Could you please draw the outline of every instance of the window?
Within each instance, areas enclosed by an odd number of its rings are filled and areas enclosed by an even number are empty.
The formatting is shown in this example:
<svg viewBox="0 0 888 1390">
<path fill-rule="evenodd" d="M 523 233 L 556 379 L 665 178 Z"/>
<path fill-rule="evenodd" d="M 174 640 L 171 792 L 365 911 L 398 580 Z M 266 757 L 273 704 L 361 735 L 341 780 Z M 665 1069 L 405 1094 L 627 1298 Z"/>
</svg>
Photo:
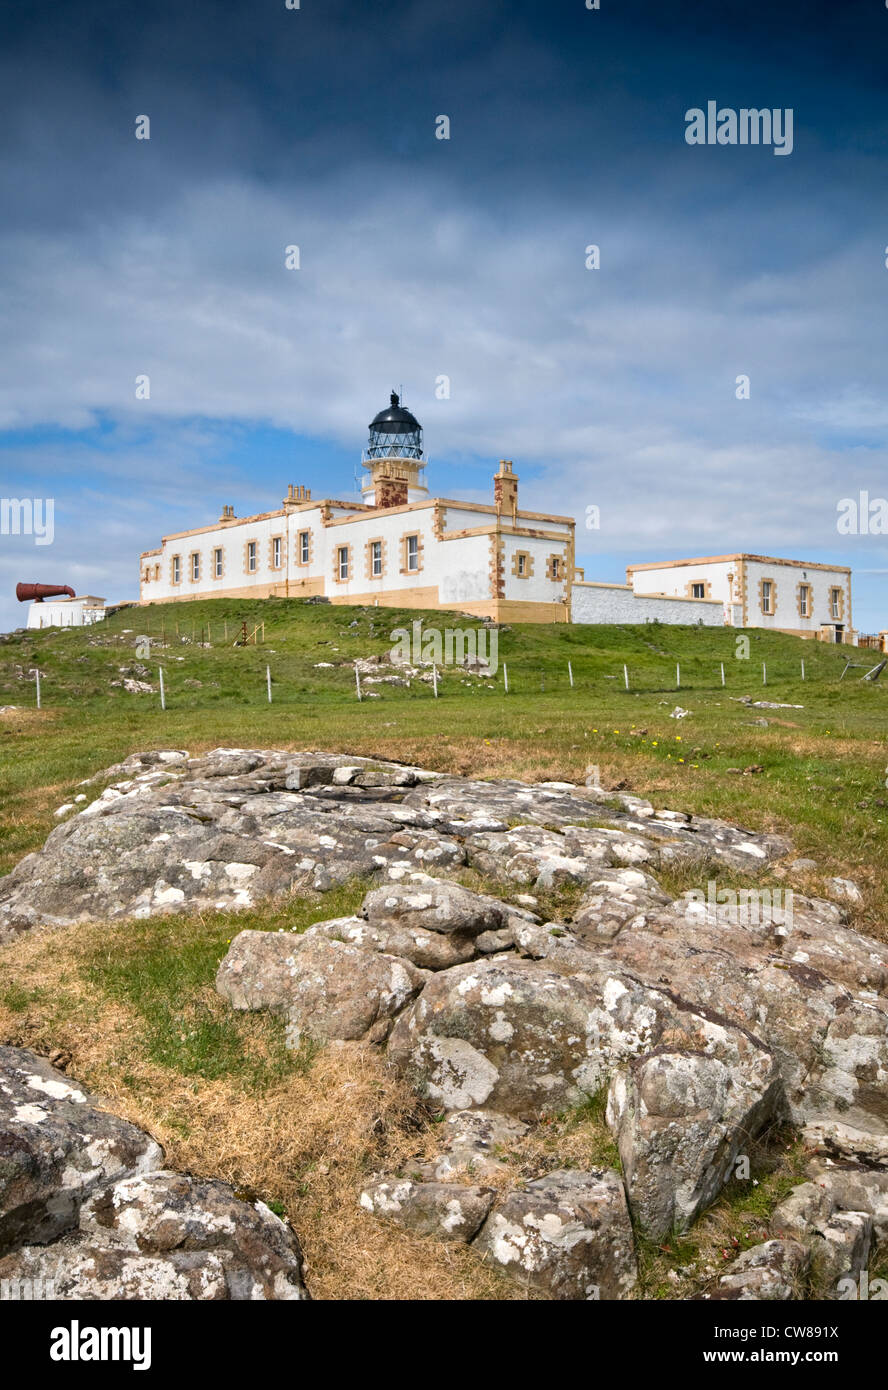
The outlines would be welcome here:
<svg viewBox="0 0 888 1390">
<path fill-rule="evenodd" d="M 191 578 L 192 582 L 198 582 L 200 579 L 200 554 L 196 552 L 191 554 Z"/>
<path fill-rule="evenodd" d="M 310 534 L 308 530 L 299 532 L 299 548 L 300 564 L 305 565 L 309 564 L 310 554 Z"/>
<path fill-rule="evenodd" d="M 553 557 L 552 564 L 552 578 L 556 580 L 560 577 L 560 568 L 561 562 L 559 557 Z"/>
<path fill-rule="evenodd" d="M 272 567 L 276 569 L 281 568 L 281 557 L 282 553 L 280 536 L 272 538 Z"/>
<path fill-rule="evenodd" d="M 799 615 L 805 619 L 810 616 L 810 589 L 808 585 L 802 584 L 799 588 Z"/>
<path fill-rule="evenodd" d="M 767 580 L 763 580 L 761 588 L 761 605 L 763 614 L 771 614 L 773 611 L 773 589 L 772 582 Z"/>
<path fill-rule="evenodd" d="M 339 577 L 340 581 L 346 581 L 349 577 L 349 553 L 347 545 L 339 547 L 337 556 Z"/>
<path fill-rule="evenodd" d="M 419 568 L 419 539 L 418 535 L 411 535 L 406 538 L 406 566 L 408 571 L 417 571 Z"/>
<path fill-rule="evenodd" d="M 840 588 L 832 588 L 830 591 L 830 597 L 831 615 L 833 619 L 841 619 L 842 615 L 842 592 Z"/>
<path fill-rule="evenodd" d="M 371 577 L 381 577 L 383 572 L 382 567 L 382 542 L 378 540 L 371 542 Z"/>
<path fill-rule="evenodd" d="M 695 599 L 701 599 L 705 598 L 705 582 L 694 582 L 691 587 L 691 597 Z"/>
<path fill-rule="evenodd" d="M 223 574 L 223 552 L 221 547 L 213 550 L 213 573 L 215 578 L 221 578 Z"/>
<path fill-rule="evenodd" d="M 523 553 L 519 553 L 517 557 L 517 575 L 520 577 L 525 577 L 527 570 L 527 556 Z"/>
<path fill-rule="evenodd" d="M 247 543 L 246 552 L 246 567 L 248 572 L 252 573 L 256 572 L 257 566 L 257 546 L 255 541 L 251 541 Z"/>
<path fill-rule="evenodd" d="M 172 584 L 178 584 L 181 582 L 181 559 L 179 555 L 174 555 L 172 558 Z"/>
<path fill-rule="evenodd" d="M 159 580 L 160 576 L 160 565 L 156 564 L 154 567 L 154 577 L 153 575 L 155 581 Z"/>
</svg>

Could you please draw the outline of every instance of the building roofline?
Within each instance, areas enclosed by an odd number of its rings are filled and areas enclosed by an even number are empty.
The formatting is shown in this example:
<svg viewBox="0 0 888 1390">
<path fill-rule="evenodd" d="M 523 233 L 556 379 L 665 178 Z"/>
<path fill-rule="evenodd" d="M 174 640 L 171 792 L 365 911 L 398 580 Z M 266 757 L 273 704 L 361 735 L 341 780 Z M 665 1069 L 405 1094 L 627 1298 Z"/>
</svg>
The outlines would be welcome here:
<svg viewBox="0 0 888 1390">
<path fill-rule="evenodd" d="M 140 552 L 140 558 L 161 554 L 166 543 L 289 516 L 292 513 L 300 513 L 327 508 L 341 509 L 345 514 L 332 519 L 324 524 L 332 526 L 363 520 L 441 506 L 454 508 L 489 516 L 506 516 L 493 505 L 440 497 L 429 497 L 394 507 L 382 507 L 330 498 L 306 501 L 242 517 L 226 518 L 201 526 L 163 535 L 161 546 Z M 576 526 L 574 517 L 517 509 L 517 519 L 558 523 L 571 528 Z"/>
<path fill-rule="evenodd" d="M 668 569 L 692 565 L 742 561 L 752 561 L 789 566 L 796 568 L 823 570 L 851 574 L 851 567 L 846 566 L 796 560 L 745 552 L 714 556 L 695 557 L 659 562 L 649 562 L 627 566 L 627 574 L 637 571 Z"/>
</svg>

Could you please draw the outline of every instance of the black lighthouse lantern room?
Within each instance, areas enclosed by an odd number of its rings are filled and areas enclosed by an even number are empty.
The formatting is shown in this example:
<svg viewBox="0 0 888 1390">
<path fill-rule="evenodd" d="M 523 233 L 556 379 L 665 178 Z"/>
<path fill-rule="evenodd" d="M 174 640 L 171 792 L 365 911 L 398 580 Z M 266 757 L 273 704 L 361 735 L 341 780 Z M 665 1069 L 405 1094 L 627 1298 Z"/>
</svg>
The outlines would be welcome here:
<svg viewBox="0 0 888 1390">
<path fill-rule="evenodd" d="M 422 428 L 412 413 L 401 404 L 397 393 L 392 392 L 389 406 L 375 416 L 369 427 L 369 440 L 365 457 L 369 459 L 396 458 L 422 459 Z"/>
</svg>

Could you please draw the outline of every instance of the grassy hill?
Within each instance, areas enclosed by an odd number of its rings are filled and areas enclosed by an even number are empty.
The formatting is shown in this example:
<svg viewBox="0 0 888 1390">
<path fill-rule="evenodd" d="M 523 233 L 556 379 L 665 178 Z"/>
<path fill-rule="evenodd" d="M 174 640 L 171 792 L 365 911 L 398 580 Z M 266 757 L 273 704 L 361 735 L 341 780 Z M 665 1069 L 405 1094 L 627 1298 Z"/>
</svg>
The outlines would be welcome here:
<svg viewBox="0 0 888 1390">
<path fill-rule="evenodd" d="M 464 774 L 582 781 L 594 766 L 604 787 L 624 787 L 664 805 L 788 832 L 819 868 L 791 884 L 820 894 L 830 873 L 852 876 L 865 892 L 854 924 L 884 939 L 888 925 L 886 858 L 888 682 L 864 685 L 846 660 L 875 664 L 872 655 L 768 633 L 658 626 L 514 626 L 499 633 L 499 661 L 508 664 L 509 694 L 500 669 L 492 682 L 451 669 L 443 672 L 437 700 L 426 682 L 368 685 L 357 702 L 353 661 L 389 652 L 392 631 L 421 618 L 431 626 L 473 625 L 456 615 L 271 601 L 248 603 L 217 601 L 120 612 L 94 629 L 14 634 L 0 641 L 0 704 L 16 707 L 0 715 L 0 873 L 42 842 L 81 780 L 135 750 L 173 746 L 196 751 L 217 745 L 322 748 L 391 757 Z M 74 926 L 62 932 L 24 933 L 0 957 L 0 1041 L 69 1059 L 70 1073 L 161 1139 L 172 1167 L 227 1180 L 291 1218 L 308 1254 L 312 1292 L 319 1298 L 505 1299 L 525 1296 L 461 1246 L 440 1246 L 366 1218 L 355 1196 L 368 1175 L 435 1152 L 437 1126 L 377 1052 L 322 1047 L 316 1054 L 286 1048 L 282 1019 L 227 1009 L 212 985 L 218 961 L 241 928 L 292 928 L 356 910 L 368 885 L 351 882 L 326 895 L 306 894 L 249 910 Z M 764 1238 L 771 1209 L 804 1175 L 802 1146 L 780 1128 L 752 1148 L 752 1178 L 728 1190 L 686 1237 L 641 1247 L 641 1298 L 692 1296 L 701 1273 Z M 598 1097 L 536 1130 L 510 1162 L 515 1176 L 566 1163 L 583 1168 L 616 1161 Z M 739 883 L 724 867 L 702 866 L 659 874 L 673 892 L 715 879 Z M 265 623 L 264 642 L 235 647 L 237 633 Z M 129 693 L 119 683 L 127 678 L 153 685 L 151 693 Z M 34 667 L 42 672 L 43 709 L 35 710 Z M 157 667 L 164 669 L 168 708 L 160 709 Z M 737 636 L 749 638 L 749 658 L 737 659 Z M 267 703 L 266 665 L 273 674 L 273 704 Z M 758 709 L 743 698 L 788 706 Z M 143 637 L 152 639 L 147 657 L 136 652 Z M 888 1277 L 888 1268 L 873 1264 L 870 1277 Z"/>
<path fill-rule="evenodd" d="M 888 915 L 878 867 L 886 845 L 888 674 L 876 685 L 859 680 L 876 655 L 761 631 L 663 626 L 511 625 L 498 633 L 500 670 L 489 682 L 452 667 L 440 671 L 438 700 L 427 683 L 364 685 L 365 700 L 357 701 L 353 660 L 389 652 L 393 631 L 418 621 L 437 628 L 478 626 L 459 614 L 313 604 L 300 600 L 212 600 L 121 611 L 94 628 L 13 633 L 0 643 L 0 704 L 17 707 L 0 718 L 2 743 L 0 865 L 4 870 L 40 842 L 54 823 L 52 812 L 82 778 L 138 748 L 171 746 L 199 749 L 219 744 L 318 747 L 402 758 L 461 773 L 583 780 L 593 764 L 605 786 L 620 783 L 663 804 L 794 831 L 800 853 L 809 853 L 830 870 L 860 877 L 867 883 L 872 923 Z M 114 681 L 138 679 L 157 687 L 159 666 L 164 669 L 167 709 L 162 711 L 157 693 L 130 693 Z M 803 708 L 757 709 L 740 702 L 744 696 Z M 42 672 L 42 711 L 35 711 L 34 667 Z M 255 644 L 235 646 L 244 624 L 249 634 L 262 624 Z M 137 656 L 137 640 L 151 638 L 150 655 Z M 737 656 L 739 637 L 749 638 L 749 657 Z M 271 667 L 273 703 L 267 701 L 266 666 Z M 669 717 L 677 704 L 691 713 L 683 719 Z M 863 664 L 840 679 L 848 659 Z"/>
</svg>

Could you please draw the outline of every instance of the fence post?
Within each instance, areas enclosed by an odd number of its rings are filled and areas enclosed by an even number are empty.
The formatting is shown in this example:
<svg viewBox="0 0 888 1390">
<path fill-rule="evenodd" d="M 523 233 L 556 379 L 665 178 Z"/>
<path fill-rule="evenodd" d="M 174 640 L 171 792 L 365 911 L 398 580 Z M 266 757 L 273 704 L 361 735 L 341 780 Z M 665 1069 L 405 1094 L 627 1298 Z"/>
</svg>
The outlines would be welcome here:
<svg viewBox="0 0 888 1390">
<path fill-rule="evenodd" d="M 41 698 L 40 675 L 39 668 L 35 668 L 36 684 L 36 706 L 38 710 L 41 709 Z"/>
<path fill-rule="evenodd" d="M 801 665 L 801 677 L 802 681 L 805 681 L 805 663 L 802 658 Z"/>
<path fill-rule="evenodd" d="M 433 663 L 432 671 L 433 681 L 433 692 L 436 699 L 438 698 L 437 677 L 437 669 L 435 664 Z"/>
<path fill-rule="evenodd" d="M 724 664 L 722 661 L 721 666 L 721 683 L 724 688 L 725 685 L 725 673 Z"/>
<path fill-rule="evenodd" d="M 570 688 L 573 689 L 574 687 L 574 682 L 572 670 L 572 663 L 568 660 L 568 672 L 569 676 Z"/>
<path fill-rule="evenodd" d="M 762 667 L 763 671 L 763 685 L 766 685 L 767 683 L 766 665 L 764 662 Z"/>
<path fill-rule="evenodd" d="M 676 665 L 676 684 L 677 688 L 680 688 L 680 666 L 678 662 Z"/>
<path fill-rule="evenodd" d="M 355 672 L 356 684 L 357 698 L 359 702 L 362 700 L 360 681 L 360 674 L 358 666 L 356 661 L 355 666 Z"/>
<path fill-rule="evenodd" d="M 164 677 L 162 668 L 159 668 L 159 683 L 160 693 L 161 709 L 165 711 L 165 700 Z"/>
<path fill-rule="evenodd" d="M 270 670 L 270 665 L 267 665 L 266 670 L 268 703 L 272 703 L 271 675 Z"/>
<path fill-rule="evenodd" d="M 624 681 L 625 687 L 628 692 L 629 689 L 629 682 L 627 665 L 624 663 Z"/>
<path fill-rule="evenodd" d="M 503 664 L 504 684 L 504 693 L 508 694 L 509 689 L 508 682 L 508 676 L 507 667 L 506 663 Z"/>
</svg>

